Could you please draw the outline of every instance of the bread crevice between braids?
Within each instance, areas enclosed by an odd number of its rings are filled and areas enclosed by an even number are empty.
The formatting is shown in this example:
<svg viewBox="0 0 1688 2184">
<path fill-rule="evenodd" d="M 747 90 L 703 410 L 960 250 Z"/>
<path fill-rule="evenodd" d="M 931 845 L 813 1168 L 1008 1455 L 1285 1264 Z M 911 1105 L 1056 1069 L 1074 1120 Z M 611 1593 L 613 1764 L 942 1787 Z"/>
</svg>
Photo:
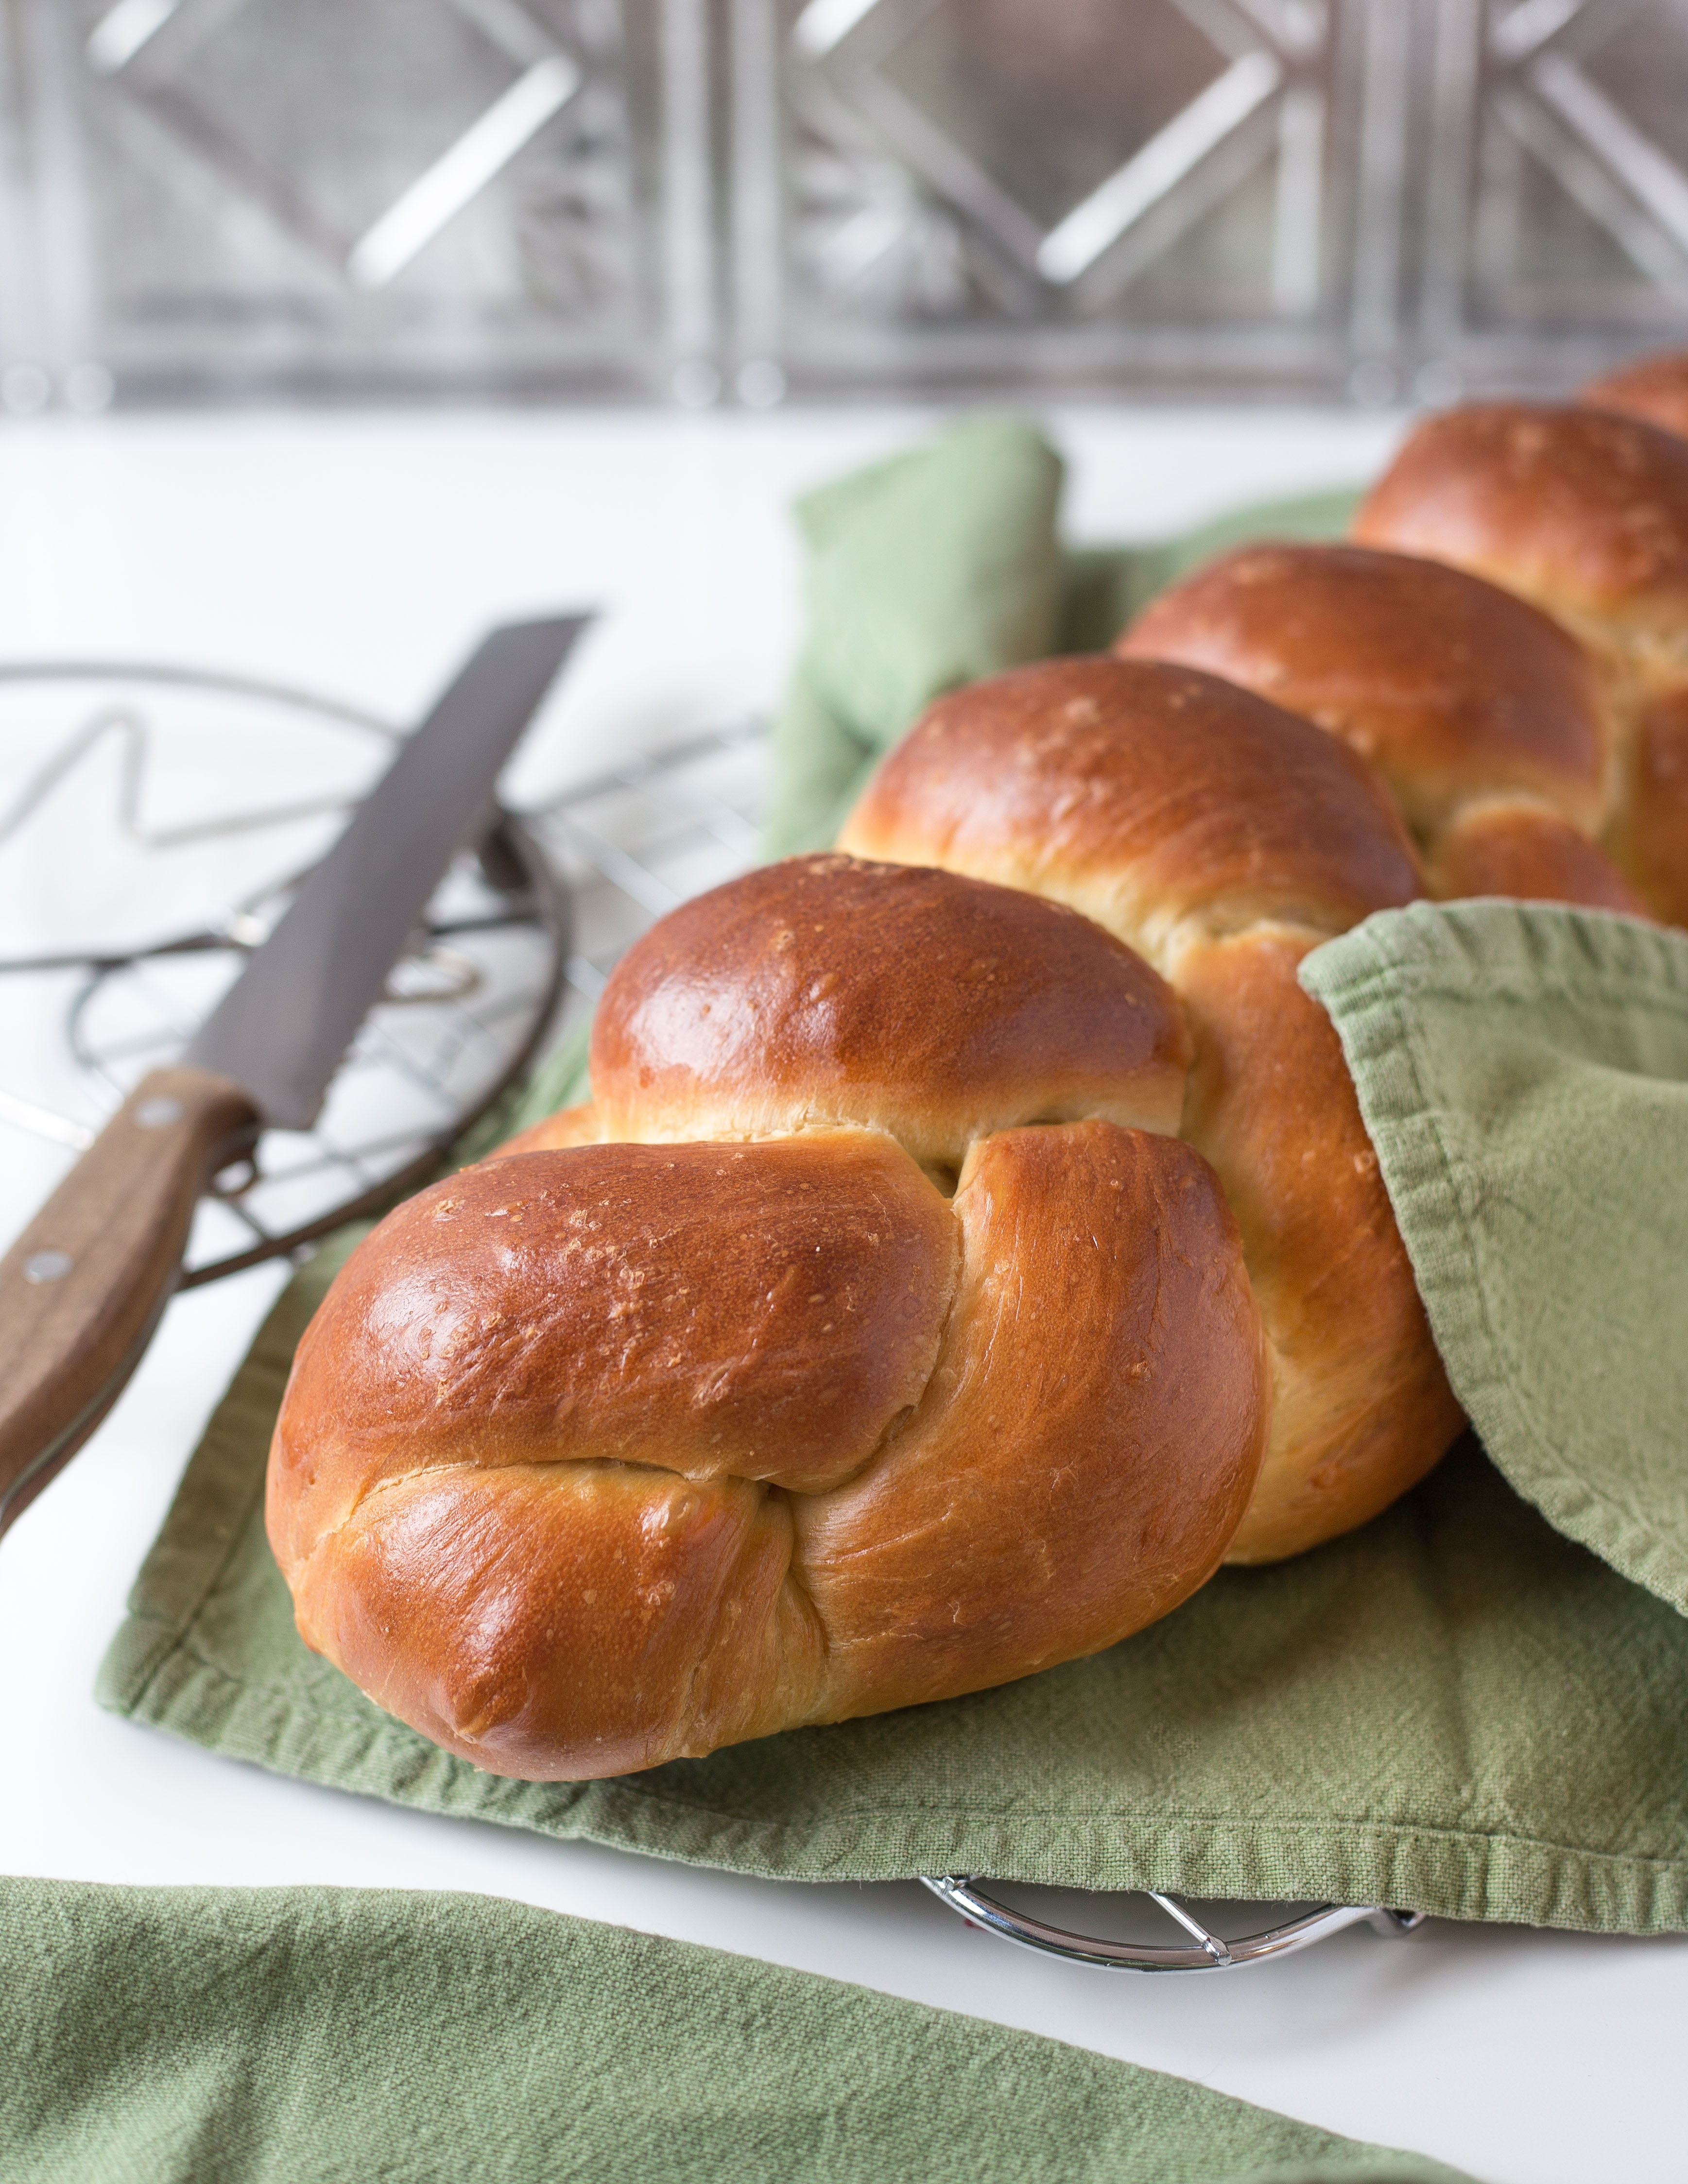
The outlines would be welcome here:
<svg viewBox="0 0 1688 2184">
<path fill-rule="evenodd" d="M 1179 1128 L 1216 1171 L 1240 1229 L 1273 1367 L 1272 1432 L 1255 1496 L 1227 1553 L 1233 1561 L 1276 1560 L 1365 1521 L 1425 1474 L 1457 1432 L 1462 1419 L 1440 1366 L 1333 1028 L 1294 978 L 1300 956 L 1374 910 L 1400 905 L 1423 892 L 1415 852 L 1397 812 L 1367 762 L 1310 722 L 1209 673 L 1131 656 L 1062 659 L 1016 670 L 940 699 L 875 773 L 840 840 L 857 855 L 933 865 L 1048 895 L 1083 911 L 1153 960 L 1176 994 L 1195 1047 Z M 1332 1297 L 1323 1275 L 1333 1237 L 1341 1240 L 1349 1294 Z"/>
</svg>

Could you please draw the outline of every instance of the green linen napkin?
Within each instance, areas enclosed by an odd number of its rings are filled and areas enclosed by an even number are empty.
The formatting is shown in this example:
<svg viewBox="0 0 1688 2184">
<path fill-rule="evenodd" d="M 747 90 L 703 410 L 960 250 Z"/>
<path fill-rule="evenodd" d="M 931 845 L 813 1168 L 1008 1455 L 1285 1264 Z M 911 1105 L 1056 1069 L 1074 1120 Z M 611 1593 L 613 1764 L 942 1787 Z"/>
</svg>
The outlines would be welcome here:
<svg viewBox="0 0 1688 2184">
<path fill-rule="evenodd" d="M 1375 918 L 1306 959 L 1301 982 L 1333 1017 L 1437 1341 L 1456 1395 L 1506 1479 L 1562 1531 L 1688 1615 L 1688 936 L 1604 913 L 1490 902 L 1414 908 Z"/>
<path fill-rule="evenodd" d="M 1360 956 L 1327 992 L 1367 1103 L 1387 1097 L 1400 1143 L 1457 1145 L 1451 1191 L 1468 1248 L 1436 1328 L 1519 1498 L 1470 1440 L 1416 1493 L 1359 1533 L 1277 1568 L 1224 1572 L 1175 1615 L 1106 1654 L 973 1698 L 766 1741 L 611 1783 L 533 1786 L 485 1776 L 388 1719 L 300 1643 L 260 1526 L 263 1459 L 291 1351 L 339 1256 L 321 1254 L 287 1291 L 207 1431 L 101 1673 L 105 1704 L 234 1757 L 420 1807 L 772 1875 L 878 1878 L 953 1869 L 1093 1887 L 1158 1886 L 1198 1895 L 1381 1902 L 1459 1916 L 1643 1933 L 1688 1929 L 1688 1620 L 1629 1575 L 1668 1591 L 1682 1530 L 1680 1441 L 1658 1436 L 1675 1384 L 1642 1373 L 1651 1407 L 1632 1407 L 1619 1359 L 1680 1320 L 1685 1262 L 1666 1226 L 1613 1323 L 1624 1236 L 1680 1200 L 1688 1164 L 1659 1087 L 1682 1075 L 1659 1028 L 1681 989 L 1676 942 L 1652 935 L 1591 1032 L 1562 989 L 1565 950 L 1592 949 L 1585 985 L 1598 985 L 1604 936 L 1641 928 L 1563 911 L 1529 912 L 1529 930 L 1596 936 L 1535 945 L 1532 986 L 1514 947 L 1516 911 L 1406 912 L 1421 953 L 1440 918 L 1473 983 L 1462 1007 Z M 870 744 L 889 744 L 932 690 L 1107 616 L 1196 551 L 1255 532 L 1331 524 L 1331 502 L 1235 519 L 1195 545 L 1063 564 L 1055 549 L 1054 460 L 1022 426 L 978 422 L 811 504 L 808 524 L 824 552 L 802 688 L 824 694 L 826 734 L 853 738 L 856 769 Z M 1634 1138 L 1637 1100 L 1652 1119 L 1644 1160 L 1611 1160 L 1592 1195 L 1563 1189 L 1519 1215 L 1536 1118 L 1548 1171 L 1578 1162 L 1607 1112 L 1613 1145 Z M 1455 1232 L 1445 1194 L 1412 1190 L 1380 1122 L 1379 1150 L 1422 1273 Z M 783 825 L 820 827 L 849 770 L 836 744 L 825 767 L 783 772 Z M 1496 1289 L 1524 1234 L 1541 1282 Z M 1482 1393 L 1511 1386 L 1521 1430 L 1498 1430 Z M 1439 1075 L 1398 1058 L 1463 1040 Z M 866 666 L 881 617 L 901 614 L 882 669 Z M 1562 1310 L 1550 1268 L 1590 1278 Z M 1337 948 L 1389 948 L 1383 918 Z M 1597 1390 L 1575 1368 L 1590 1354 L 1613 1363 Z M 1518 1059 L 1481 1064 L 1502 1025 Z M 1589 1212 L 1600 1213 L 1605 1253 L 1590 1252 Z M 966 522 L 950 505 L 966 481 Z"/>
<path fill-rule="evenodd" d="M 1055 526 L 1063 471 L 1059 460 L 1031 426 L 1017 419 L 985 416 L 960 419 L 931 447 L 906 453 L 808 495 L 796 512 L 808 549 L 808 639 L 774 734 L 774 773 L 765 843 L 771 856 L 825 845 L 875 762 L 942 690 L 1057 649 L 1064 571 Z"/>
<path fill-rule="evenodd" d="M 1460 2184 L 1442 2164 L 1359 2144 L 1175 2079 L 1031 2036 L 710 1950 L 477 1897 L 328 1890 L 123 1889 L 0 1880 L 0 2027 L 8 2061 L 0 2103 L 0 2171 L 10 2184 L 876 2184 L 903 2176 L 946 2184 Z"/>
</svg>

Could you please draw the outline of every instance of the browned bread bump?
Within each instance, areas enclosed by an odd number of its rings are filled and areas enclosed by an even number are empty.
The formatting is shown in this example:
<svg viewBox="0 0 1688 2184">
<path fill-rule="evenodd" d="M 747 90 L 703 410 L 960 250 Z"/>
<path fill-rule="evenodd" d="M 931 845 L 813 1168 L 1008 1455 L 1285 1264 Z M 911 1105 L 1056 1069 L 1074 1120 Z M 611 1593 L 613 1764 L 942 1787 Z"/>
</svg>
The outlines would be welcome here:
<svg viewBox="0 0 1688 2184">
<path fill-rule="evenodd" d="M 1615 825 L 1619 853 L 1656 914 L 1671 923 L 1688 927 L 1688 685 L 1651 695 L 1643 700 L 1630 748 L 1628 798 Z"/>
<path fill-rule="evenodd" d="M 1674 773 L 1688 668 L 1688 440 L 1640 421 L 1590 407 L 1544 408 L 1501 404 L 1455 410 L 1419 426 L 1361 508 L 1354 529 L 1361 542 L 1450 562 L 1515 593 L 1563 624 L 1594 655 L 1607 693 L 1609 747 L 1602 842 L 1652 913 L 1675 923 L 1688 920 L 1688 830 L 1679 826 L 1668 783 Z"/>
<path fill-rule="evenodd" d="M 1688 679 L 1688 442 L 1640 421 L 1588 408 L 1493 404 L 1451 410 L 1419 424 L 1363 504 L 1352 528 L 1356 542 L 1455 564 L 1531 601 L 1594 648 L 1649 677 Z"/>
<path fill-rule="evenodd" d="M 1069 910 L 961 878 L 816 857 L 763 871 L 676 913 L 623 960 L 604 997 L 595 1051 L 595 1100 L 399 1208 L 349 1261 L 301 1344 L 271 1448 L 267 1522 L 304 1635 L 394 1713 L 486 1769 L 534 1779 L 579 1779 L 639 1769 L 751 1736 L 978 1689 L 1108 1646 L 1177 1605 L 1217 1566 L 1252 1496 L 1269 1428 L 1271 1380 L 1237 1226 L 1208 1162 L 1175 1137 L 1190 1051 L 1177 1000 L 1149 965 Z"/>
<path fill-rule="evenodd" d="M 1087 919 L 1013 891 L 941 874 L 822 855 L 777 864 L 681 907 L 633 945 L 602 998 L 593 1024 L 590 1074 L 606 1135 L 632 1139 L 763 1136 L 774 1130 L 844 1124 L 886 1130 L 921 1161 L 957 1168 L 974 1139 L 1017 1124 L 1100 1116 L 1129 1126 L 1176 1132 L 1189 1058 L 1182 1023 L 1161 981 L 1141 958 Z"/>
<path fill-rule="evenodd" d="M 1274 1559 L 1330 1537 L 1371 1517 L 1433 1465 L 1457 1431 L 1460 1416 L 1446 1384 L 1330 1021 L 1295 983 L 1295 965 L 1320 940 L 1421 892 L 1412 849 L 1386 793 L 1362 760 L 1309 722 L 1210 676 L 1138 659 L 1086 658 L 1017 669 L 941 699 L 876 772 L 841 838 L 856 853 L 959 871 L 1069 903 L 1143 950 L 1183 1000 L 1197 1056 L 1181 1131 L 1216 1167 L 1238 1222 L 1272 1353 L 1275 1392 L 1272 1437 L 1259 1487 L 1228 1553 L 1237 1560 Z"/>
<path fill-rule="evenodd" d="M 841 834 L 841 846 L 857 855 L 941 866 L 1069 903 L 1156 962 L 1187 925 L 1205 934 L 1275 920 L 1323 934 L 1339 933 L 1375 908 L 1406 902 L 1422 891 L 1412 849 L 1387 798 L 1367 766 L 1303 722 L 1210 676 L 1137 661 L 1086 656 L 1016 668 L 942 698 L 875 773 Z"/>
<path fill-rule="evenodd" d="M 1611 688 L 1586 649 L 1546 615 L 1499 588 L 1452 566 L 1406 554 L 1344 545 L 1270 544 L 1242 549 L 1205 566 L 1151 603 L 1115 646 L 1121 656 L 1168 660 L 1221 675 L 1337 735 L 1382 775 L 1419 844 L 1432 892 L 1444 897 L 1491 893 L 1573 901 L 1637 913 L 1644 903 L 1597 841 L 1621 798 L 1622 724 Z"/>
</svg>

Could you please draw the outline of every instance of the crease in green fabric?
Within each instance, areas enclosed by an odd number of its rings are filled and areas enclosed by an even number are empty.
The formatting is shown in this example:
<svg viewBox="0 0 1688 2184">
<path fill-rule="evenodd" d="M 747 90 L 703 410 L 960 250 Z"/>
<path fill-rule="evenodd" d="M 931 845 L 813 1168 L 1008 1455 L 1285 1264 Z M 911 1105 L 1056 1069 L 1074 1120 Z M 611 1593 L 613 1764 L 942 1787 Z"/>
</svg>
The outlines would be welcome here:
<svg viewBox="0 0 1688 2184">
<path fill-rule="evenodd" d="M 772 794 L 764 835 L 769 855 L 824 846 L 874 763 L 942 691 L 1053 650 L 1058 636 L 1064 568 L 1055 526 L 1063 465 L 1033 426 L 1020 418 L 983 415 L 961 418 L 929 446 L 908 452 L 808 494 L 796 511 L 807 548 L 808 639 L 786 702 L 774 726 Z"/>
<path fill-rule="evenodd" d="M 1611 914 L 1540 905 L 1476 901 L 1382 913 L 1305 959 L 1301 983 L 1332 1013 L 1450 1382 L 1501 1471 L 1563 1533 L 1688 1614 L 1688 937 Z"/>
<path fill-rule="evenodd" d="M 8 2067 L 0 2103 L 0 2173 L 13 2184 L 448 2184 L 469 2176 L 494 2184 L 875 2184 L 906 2174 L 937 2184 L 1459 2184 L 1442 2164 L 1356 2142 L 1166 2075 L 1040 2037 L 709 1949 L 481 1897 L 363 1890 L 108 1888 L 69 1883 L 0 1881 L 1 2018 Z"/>
</svg>

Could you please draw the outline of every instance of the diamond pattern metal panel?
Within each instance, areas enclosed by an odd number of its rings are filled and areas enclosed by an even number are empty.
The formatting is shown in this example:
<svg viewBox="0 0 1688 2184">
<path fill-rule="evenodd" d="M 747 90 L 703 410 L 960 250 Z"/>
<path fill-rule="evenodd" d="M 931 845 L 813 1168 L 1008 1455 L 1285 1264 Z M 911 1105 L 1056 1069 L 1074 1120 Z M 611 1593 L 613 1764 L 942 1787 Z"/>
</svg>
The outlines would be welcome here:
<svg viewBox="0 0 1688 2184">
<path fill-rule="evenodd" d="M 1677 0 L 1442 0 L 1421 326 L 1424 349 L 1442 359 L 1450 383 L 1558 386 L 1620 348 L 1688 337 L 1688 13 Z"/>
<path fill-rule="evenodd" d="M 741 391 L 752 402 L 780 387 L 1028 380 L 1050 386 L 1103 387 L 1127 382 L 1339 386 L 1351 365 L 1356 242 L 1394 262 L 1400 177 L 1363 173 L 1367 66 L 1377 9 L 1355 0 L 735 0 L 735 293 Z"/>
<path fill-rule="evenodd" d="M 1682 0 L 0 0 L 0 403 L 12 410 L 126 399 L 395 393 L 744 402 L 875 392 L 1287 393 L 1445 400 L 1466 387 L 1560 386 L 1626 348 L 1688 336 L 1688 8 Z"/>
<path fill-rule="evenodd" d="M 668 0 L 658 14 L 603 0 L 10 0 L 14 77 L 31 85 L 33 122 L 18 163 L 33 201 L 40 261 L 75 274 L 36 299 L 37 355 L 61 374 L 92 358 L 134 392 L 465 387 L 604 393 L 662 391 L 675 365 L 714 341 L 698 277 L 678 254 L 708 250 L 704 136 L 675 106 L 703 107 L 707 80 L 663 70 L 664 56 L 702 48 L 701 0 Z M 663 190 L 703 203 L 703 217 L 662 219 Z"/>
</svg>

